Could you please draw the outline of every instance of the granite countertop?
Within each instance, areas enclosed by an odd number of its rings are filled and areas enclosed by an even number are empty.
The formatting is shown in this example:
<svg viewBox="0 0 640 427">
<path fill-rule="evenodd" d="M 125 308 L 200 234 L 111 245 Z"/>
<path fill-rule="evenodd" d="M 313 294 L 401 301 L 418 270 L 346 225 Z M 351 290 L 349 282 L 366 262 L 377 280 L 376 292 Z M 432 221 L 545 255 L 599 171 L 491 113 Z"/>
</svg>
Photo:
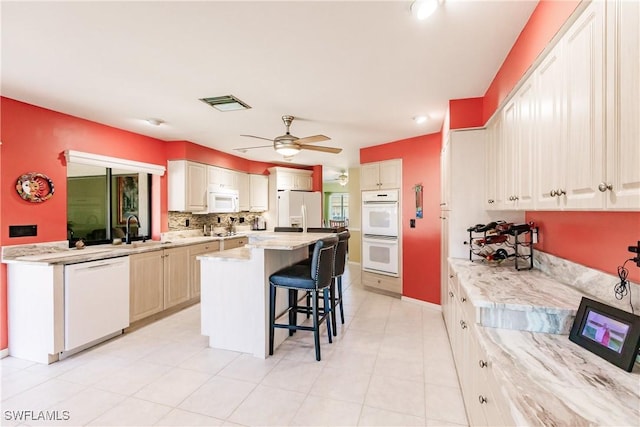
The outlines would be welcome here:
<svg viewBox="0 0 640 427">
<path fill-rule="evenodd" d="M 516 425 L 569 425 L 573 426 L 594 425 L 627 426 L 640 424 L 640 366 L 636 364 L 632 373 L 626 372 L 569 340 L 567 335 L 551 334 L 492 328 L 478 327 L 478 337 L 494 367 L 492 371 L 504 396 Z"/>
<path fill-rule="evenodd" d="M 288 250 L 294 250 L 307 247 L 318 240 L 327 237 L 334 235 L 330 233 L 311 233 L 289 232 L 265 232 L 258 234 L 253 234 L 249 235 L 249 242 L 242 248 L 238 248 L 217 252 L 213 252 L 200 255 L 197 259 L 204 260 L 243 261 L 251 259 L 251 249 Z"/>
<path fill-rule="evenodd" d="M 520 271 L 507 267 L 495 267 L 460 259 L 449 259 L 459 283 L 476 310 L 476 329 L 479 343 L 486 352 L 493 366 L 492 370 L 516 425 L 640 425 L 640 366 L 636 364 L 632 373 L 626 372 L 569 340 L 568 333 L 584 293 L 560 282 L 538 270 Z"/>
<path fill-rule="evenodd" d="M 568 334 L 584 293 L 560 282 L 538 270 L 517 271 L 512 267 L 500 266 L 496 267 L 460 259 L 449 259 L 449 262 L 469 300 L 476 310 L 476 322 L 482 326 L 550 333 Z"/>
<path fill-rule="evenodd" d="M 7 264 L 18 263 L 23 263 L 57 265 L 72 264 L 119 257 L 128 256 L 134 254 L 155 251 L 170 248 L 179 247 L 238 238 L 247 237 L 252 232 L 244 232 L 226 236 L 199 236 L 192 234 L 184 236 L 174 236 L 167 239 L 159 240 L 136 241 L 131 244 L 121 244 L 117 245 L 109 244 L 88 246 L 81 250 L 68 248 L 68 242 L 64 241 L 30 245 L 8 246 L 2 248 L 2 262 Z"/>
</svg>

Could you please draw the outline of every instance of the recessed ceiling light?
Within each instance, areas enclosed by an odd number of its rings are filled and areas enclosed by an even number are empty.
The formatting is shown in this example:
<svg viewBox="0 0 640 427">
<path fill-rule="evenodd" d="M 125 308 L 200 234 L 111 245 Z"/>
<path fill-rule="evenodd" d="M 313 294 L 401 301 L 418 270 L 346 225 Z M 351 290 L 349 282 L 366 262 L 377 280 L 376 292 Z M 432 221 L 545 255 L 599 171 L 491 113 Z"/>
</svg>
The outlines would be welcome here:
<svg viewBox="0 0 640 427">
<path fill-rule="evenodd" d="M 411 13 L 419 20 L 423 20 L 427 18 L 433 14 L 441 3 L 441 0 L 415 0 L 411 5 Z"/>
<path fill-rule="evenodd" d="M 242 110 L 250 109 L 250 106 L 239 99 L 232 95 L 228 95 L 224 96 L 213 97 L 203 98 L 199 99 L 220 111 L 224 112 Z"/>
<path fill-rule="evenodd" d="M 164 121 L 160 119 L 154 118 L 149 118 L 144 120 L 149 124 L 153 126 L 158 126 L 165 122 Z"/>
<path fill-rule="evenodd" d="M 421 124 L 425 123 L 428 119 L 428 116 L 424 115 L 419 115 L 421 116 L 416 116 L 412 119 L 417 123 L 415 124 Z"/>
</svg>

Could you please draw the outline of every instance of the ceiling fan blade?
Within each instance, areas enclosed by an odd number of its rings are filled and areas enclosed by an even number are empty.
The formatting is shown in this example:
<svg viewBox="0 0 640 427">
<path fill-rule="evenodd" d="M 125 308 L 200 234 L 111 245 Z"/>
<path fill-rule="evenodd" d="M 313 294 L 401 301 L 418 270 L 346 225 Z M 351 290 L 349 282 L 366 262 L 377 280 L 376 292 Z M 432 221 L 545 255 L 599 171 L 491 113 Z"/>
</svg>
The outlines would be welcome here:
<svg viewBox="0 0 640 427">
<path fill-rule="evenodd" d="M 260 148 L 273 147 L 273 145 L 265 145 L 261 146 L 245 147 L 237 148 L 233 148 L 234 151 L 245 152 L 250 149 Z"/>
<path fill-rule="evenodd" d="M 239 136 L 261 139 L 273 142 L 273 139 L 267 138 L 251 135 L 243 135 L 245 134 Z"/>
<path fill-rule="evenodd" d="M 306 145 L 302 144 L 300 149 L 303 149 L 317 151 L 336 154 L 340 153 L 343 149 L 339 148 L 320 146 Z"/>
<path fill-rule="evenodd" d="M 296 142 L 302 144 L 306 144 L 320 142 L 329 140 L 332 139 L 324 135 L 313 135 L 315 136 L 311 136 L 297 139 Z"/>
</svg>

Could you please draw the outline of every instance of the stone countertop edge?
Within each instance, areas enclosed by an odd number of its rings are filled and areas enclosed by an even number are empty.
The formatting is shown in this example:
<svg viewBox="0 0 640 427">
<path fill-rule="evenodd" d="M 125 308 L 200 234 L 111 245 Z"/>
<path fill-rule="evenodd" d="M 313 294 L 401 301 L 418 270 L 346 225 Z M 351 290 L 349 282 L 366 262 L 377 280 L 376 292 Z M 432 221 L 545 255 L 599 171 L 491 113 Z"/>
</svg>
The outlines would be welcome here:
<svg viewBox="0 0 640 427">
<path fill-rule="evenodd" d="M 244 247 L 240 247 L 227 250 L 207 253 L 203 254 L 197 256 L 196 259 L 202 261 L 228 261 L 232 262 L 236 261 L 247 261 L 251 259 L 251 249 Z"/>
<path fill-rule="evenodd" d="M 486 308 L 507 309 L 515 311 L 544 311 L 548 313 L 570 313 L 575 316 L 581 300 L 585 293 L 551 278 L 539 270 L 516 271 L 515 269 L 506 267 L 493 267 L 463 259 L 449 258 L 449 261 L 457 275 L 459 284 L 465 290 L 470 301 L 477 308 Z M 476 272 L 474 276 L 470 271 Z"/>
</svg>

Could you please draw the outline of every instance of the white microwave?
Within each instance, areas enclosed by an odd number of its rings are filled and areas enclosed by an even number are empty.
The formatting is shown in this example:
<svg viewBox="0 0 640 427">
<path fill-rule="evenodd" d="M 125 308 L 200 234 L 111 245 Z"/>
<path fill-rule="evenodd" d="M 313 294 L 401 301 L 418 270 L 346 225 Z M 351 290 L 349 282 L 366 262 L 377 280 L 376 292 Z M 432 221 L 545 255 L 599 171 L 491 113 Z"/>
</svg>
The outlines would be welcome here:
<svg viewBox="0 0 640 427">
<path fill-rule="evenodd" d="M 230 213 L 239 212 L 239 194 L 237 190 L 226 189 L 222 189 L 215 185 L 210 185 L 208 189 L 208 213 Z"/>
</svg>

